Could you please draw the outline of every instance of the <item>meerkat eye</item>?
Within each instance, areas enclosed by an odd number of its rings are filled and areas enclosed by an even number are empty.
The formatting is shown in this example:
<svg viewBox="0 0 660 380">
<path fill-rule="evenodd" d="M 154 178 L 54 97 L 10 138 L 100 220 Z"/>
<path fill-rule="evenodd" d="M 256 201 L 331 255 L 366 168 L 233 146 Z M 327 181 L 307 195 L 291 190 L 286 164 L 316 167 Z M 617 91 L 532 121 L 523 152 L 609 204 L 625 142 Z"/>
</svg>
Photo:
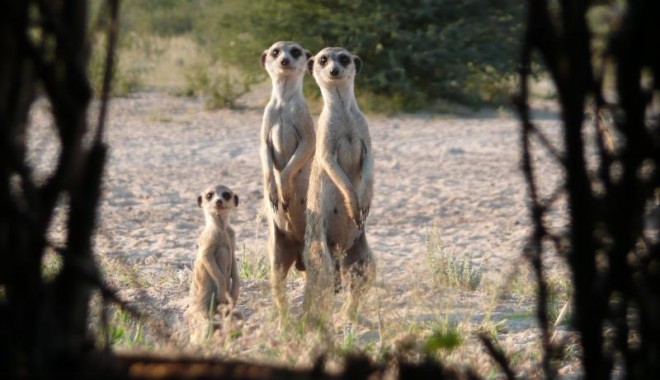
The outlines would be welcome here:
<svg viewBox="0 0 660 380">
<path fill-rule="evenodd" d="M 347 56 L 343 54 L 339 56 L 339 61 L 341 65 L 346 67 L 347 66 L 350 64 L 350 58 Z"/>
<path fill-rule="evenodd" d="M 211 200 L 213 197 L 213 192 L 210 192 L 205 195 L 205 196 L 207 200 Z"/>
<path fill-rule="evenodd" d="M 325 66 L 327 62 L 327 57 L 325 56 L 323 56 L 319 58 L 319 63 L 321 66 Z"/>
<path fill-rule="evenodd" d="M 271 53 L 271 54 L 273 57 L 277 57 L 278 56 L 280 51 L 278 50 L 280 49 L 273 49 Z"/>
<path fill-rule="evenodd" d="M 222 193 L 222 198 L 227 201 L 231 199 L 231 195 L 230 193 L 225 191 L 225 192 Z"/>
<path fill-rule="evenodd" d="M 296 48 L 292 48 L 290 52 L 292 57 L 293 56 L 296 59 L 301 56 L 302 53 L 300 49 Z"/>
</svg>

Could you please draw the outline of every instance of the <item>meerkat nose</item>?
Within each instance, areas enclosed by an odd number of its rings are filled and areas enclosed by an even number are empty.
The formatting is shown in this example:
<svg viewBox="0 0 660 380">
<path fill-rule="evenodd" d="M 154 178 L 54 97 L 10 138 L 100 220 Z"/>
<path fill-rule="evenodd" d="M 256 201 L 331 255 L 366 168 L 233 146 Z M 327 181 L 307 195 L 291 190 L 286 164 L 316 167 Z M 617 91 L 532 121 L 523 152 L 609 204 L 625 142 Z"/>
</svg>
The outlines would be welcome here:
<svg viewBox="0 0 660 380">
<path fill-rule="evenodd" d="M 288 58 L 284 58 L 283 60 L 282 58 L 281 65 L 284 66 L 288 66 L 289 64 L 289 60 Z"/>
<path fill-rule="evenodd" d="M 330 71 L 330 75 L 334 77 L 338 76 L 339 72 L 340 71 L 336 68 L 334 68 Z"/>
<path fill-rule="evenodd" d="M 223 203 L 221 199 L 217 199 L 219 200 L 216 200 L 216 206 L 220 207 L 224 204 Z"/>
</svg>

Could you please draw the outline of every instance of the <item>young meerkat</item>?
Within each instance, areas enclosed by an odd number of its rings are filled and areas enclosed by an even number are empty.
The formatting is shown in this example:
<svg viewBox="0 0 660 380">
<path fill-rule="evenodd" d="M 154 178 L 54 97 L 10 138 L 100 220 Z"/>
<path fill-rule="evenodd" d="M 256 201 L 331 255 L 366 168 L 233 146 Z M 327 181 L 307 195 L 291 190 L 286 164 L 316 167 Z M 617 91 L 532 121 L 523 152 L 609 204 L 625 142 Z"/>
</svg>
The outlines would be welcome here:
<svg viewBox="0 0 660 380">
<path fill-rule="evenodd" d="M 262 165 L 265 205 L 268 212 L 269 231 L 268 248 L 271 265 L 271 287 L 278 309 L 281 327 L 288 314 L 288 307 L 285 292 L 285 281 L 289 270 L 294 263 L 297 270 L 305 271 L 302 256 L 304 245 L 305 223 L 305 211 L 311 162 L 314 156 L 315 146 L 315 133 L 313 120 L 309 112 L 302 90 L 303 81 L 306 71 L 307 59 L 312 55 L 298 43 L 289 41 L 280 41 L 273 44 L 261 54 L 261 64 L 267 71 L 272 81 L 272 94 L 264 112 L 261 132 L 260 153 Z"/>
<path fill-rule="evenodd" d="M 344 305 L 344 311 L 351 320 L 357 319 L 359 306 L 371 284 L 375 273 L 375 262 L 365 234 L 365 225 L 373 195 L 373 155 L 370 135 L 366 119 L 358 107 L 354 94 L 354 78 L 363 65 L 361 59 L 343 48 L 329 47 L 320 51 L 308 61 L 308 69 L 321 89 L 324 105 L 318 121 L 316 153 L 312 168 L 308 192 L 305 246 L 303 256 L 307 274 L 303 305 L 304 311 L 314 316 L 320 316 L 327 304 L 332 290 L 333 277 L 338 276 L 348 290 L 348 296 Z"/>
<path fill-rule="evenodd" d="M 212 301 L 217 306 L 224 308 L 223 312 L 229 312 L 235 304 L 239 296 L 240 282 L 235 253 L 235 233 L 230 224 L 229 218 L 231 211 L 239 205 L 239 197 L 230 189 L 224 185 L 208 186 L 198 197 L 197 202 L 204 212 L 205 226 L 198 240 L 198 251 L 195 259 L 190 290 L 188 316 L 194 321 L 201 321 L 214 318 L 209 313 Z M 211 311 L 214 315 L 216 310 Z"/>
</svg>

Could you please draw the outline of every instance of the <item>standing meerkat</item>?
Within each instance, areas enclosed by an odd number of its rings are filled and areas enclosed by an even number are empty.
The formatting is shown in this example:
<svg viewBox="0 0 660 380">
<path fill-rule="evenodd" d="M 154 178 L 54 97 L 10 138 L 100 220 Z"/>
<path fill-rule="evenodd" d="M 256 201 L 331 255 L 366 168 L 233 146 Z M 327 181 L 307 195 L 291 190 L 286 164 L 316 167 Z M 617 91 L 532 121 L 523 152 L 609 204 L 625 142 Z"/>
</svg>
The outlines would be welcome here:
<svg viewBox="0 0 660 380">
<path fill-rule="evenodd" d="M 272 91 L 270 100 L 265 108 L 262 125 L 260 154 L 262 165 L 265 205 L 268 212 L 269 231 L 268 248 L 271 265 L 271 288 L 278 308 L 281 327 L 288 314 L 288 307 L 285 291 L 285 281 L 289 270 L 295 262 L 296 269 L 304 271 L 302 256 L 304 245 L 306 201 L 311 162 L 314 156 L 315 146 L 315 134 L 313 120 L 309 112 L 302 89 L 307 60 L 312 55 L 299 44 L 291 41 L 278 41 L 261 54 L 261 64 L 267 71 L 272 81 Z"/>
<path fill-rule="evenodd" d="M 197 203 L 203 209 L 205 220 L 205 226 L 198 240 L 198 251 L 195 259 L 190 290 L 188 316 L 194 321 L 212 320 L 216 305 L 225 308 L 228 312 L 235 304 L 239 295 L 240 282 L 235 254 L 235 233 L 230 224 L 229 218 L 231 211 L 239 205 L 239 198 L 232 190 L 225 186 L 220 185 L 207 187 L 202 194 L 198 196 Z M 213 306 L 214 310 L 209 309 Z"/>
<path fill-rule="evenodd" d="M 343 48 L 329 47 L 322 50 L 308 61 L 308 69 L 321 89 L 324 105 L 318 121 L 316 153 L 312 168 L 308 193 L 304 261 L 307 271 L 307 279 L 304 296 L 303 311 L 319 317 L 329 301 L 334 275 L 348 288 L 348 296 L 344 305 L 344 311 L 351 320 L 357 319 L 359 306 L 371 284 L 375 273 L 375 263 L 365 235 L 364 225 L 369 212 L 373 194 L 373 155 L 369 130 L 366 120 L 358 106 L 354 94 L 354 79 L 362 65 L 361 59 Z"/>
</svg>

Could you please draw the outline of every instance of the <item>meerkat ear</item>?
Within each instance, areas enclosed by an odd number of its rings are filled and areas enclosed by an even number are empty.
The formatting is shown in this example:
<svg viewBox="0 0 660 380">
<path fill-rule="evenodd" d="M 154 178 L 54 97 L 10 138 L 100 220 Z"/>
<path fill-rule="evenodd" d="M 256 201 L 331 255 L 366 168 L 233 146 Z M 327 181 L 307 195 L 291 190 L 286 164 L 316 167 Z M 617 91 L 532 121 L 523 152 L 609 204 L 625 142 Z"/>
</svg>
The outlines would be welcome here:
<svg viewBox="0 0 660 380">
<path fill-rule="evenodd" d="M 305 49 L 304 52 L 305 55 L 308 60 L 312 57 L 312 56 L 311 52 Z"/>
<path fill-rule="evenodd" d="M 314 57 L 312 57 L 308 59 L 307 64 L 308 71 L 310 75 L 313 75 L 314 59 Z"/>
<path fill-rule="evenodd" d="M 202 207 L 202 196 L 200 196 L 202 195 L 198 196 L 197 201 L 199 207 Z"/>
<path fill-rule="evenodd" d="M 362 61 L 360 57 L 358 56 L 354 56 L 353 59 L 355 66 L 356 70 L 356 74 L 357 74 L 361 71 L 362 65 Z"/>
<path fill-rule="evenodd" d="M 239 198 L 238 195 L 234 195 L 234 200 L 235 206 L 238 206 L 239 202 Z"/>
<path fill-rule="evenodd" d="M 266 49 L 261 55 L 260 61 L 262 68 L 265 68 L 266 59 L 268 51 Z"/>
</svg>

